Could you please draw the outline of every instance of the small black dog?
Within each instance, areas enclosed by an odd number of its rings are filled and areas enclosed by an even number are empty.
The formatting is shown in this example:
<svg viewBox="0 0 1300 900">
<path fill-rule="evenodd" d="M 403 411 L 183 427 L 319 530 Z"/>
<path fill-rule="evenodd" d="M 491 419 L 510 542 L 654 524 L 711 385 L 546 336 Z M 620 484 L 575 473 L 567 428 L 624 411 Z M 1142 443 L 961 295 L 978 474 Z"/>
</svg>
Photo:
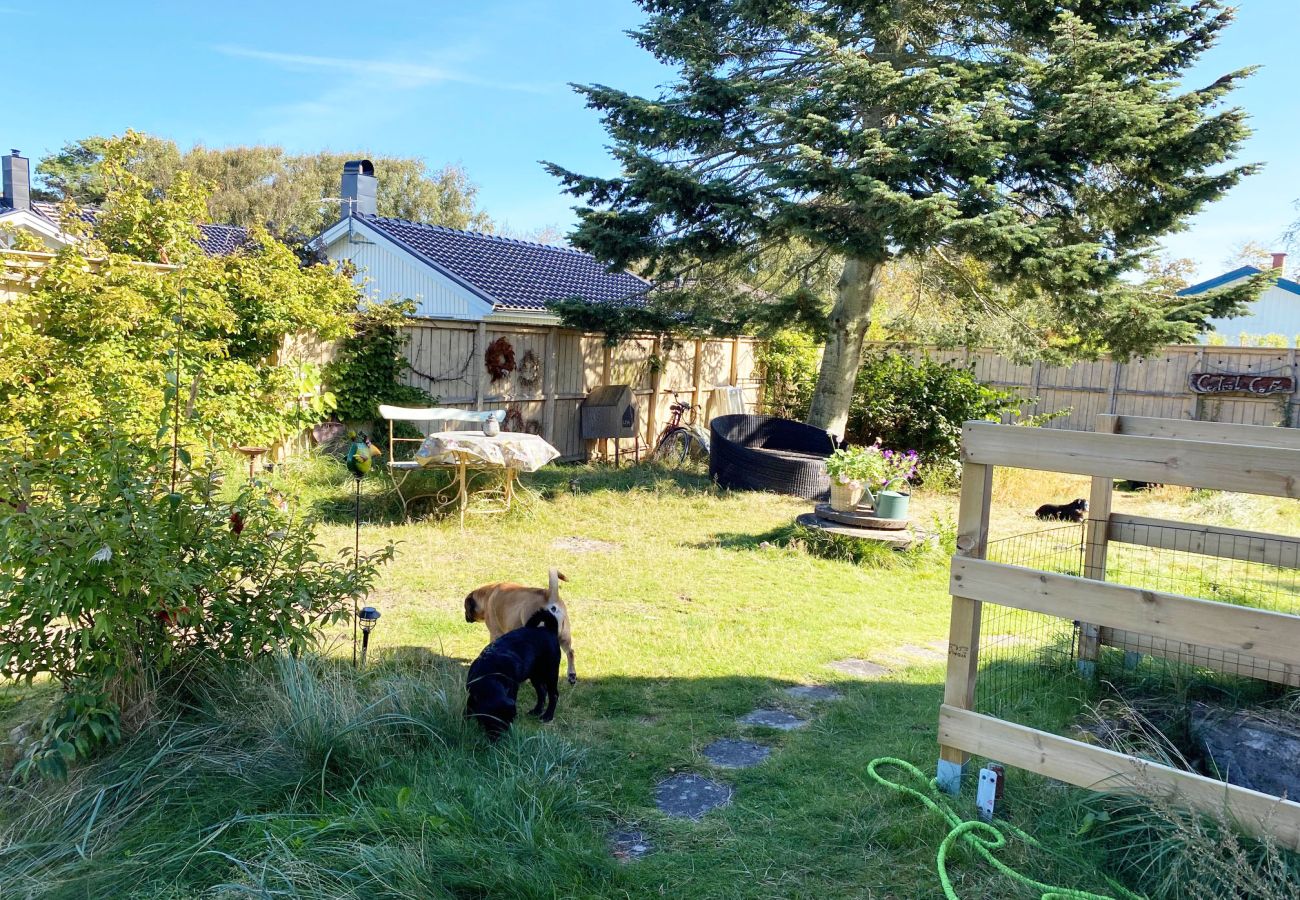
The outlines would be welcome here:
<svg viewBox="0 0 1300 900">
<path fill-rule="evenodd" d="M 1087 499 L 1079 498 L 1070 503 L 1061 505 L 1045 504 L 1039 507 L 1035 512 L 1035 516 L 1042 520 L 1057 520 L 1075 522 L 1082 522 L 1088 509 Z"/>
<path fill-rule="evenodd" d="M 553 718 L 558 696 L 558 684 L 561 659 L 557 619 L 548 609 L 541 609 L 532 615 L 523 627 L 508 632 L 489 644 L 468 669 L 466 717 L 476 719 L 493 742 L 510 728 L 517 714 L 517 697 L 520 685 L 526 680 L 531 682 L 537 695 L 537 702 L 529 715 L 541 715 L 541 721 L 550 722 Z"/>
</svg>

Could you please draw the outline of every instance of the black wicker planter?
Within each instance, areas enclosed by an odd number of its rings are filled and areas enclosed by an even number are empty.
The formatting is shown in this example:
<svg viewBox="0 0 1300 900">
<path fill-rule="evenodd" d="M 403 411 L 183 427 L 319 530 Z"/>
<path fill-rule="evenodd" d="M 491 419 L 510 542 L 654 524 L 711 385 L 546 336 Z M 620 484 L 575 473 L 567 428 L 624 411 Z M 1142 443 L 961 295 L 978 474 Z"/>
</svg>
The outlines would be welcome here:
<svg viewBox="0 0 1300 900">
<path fill-rule="evenodd" d="M 834 449 L 833 439 L 824 430 L 796 421 L 761 415 L 727 415 L 714 418 L 710 425 L 710 475 L 720 486 L 735 489 L 771 491 L 810 499 L 825 495 L 831 484 L 825 468 L 825 459 Z"/>
</svg>

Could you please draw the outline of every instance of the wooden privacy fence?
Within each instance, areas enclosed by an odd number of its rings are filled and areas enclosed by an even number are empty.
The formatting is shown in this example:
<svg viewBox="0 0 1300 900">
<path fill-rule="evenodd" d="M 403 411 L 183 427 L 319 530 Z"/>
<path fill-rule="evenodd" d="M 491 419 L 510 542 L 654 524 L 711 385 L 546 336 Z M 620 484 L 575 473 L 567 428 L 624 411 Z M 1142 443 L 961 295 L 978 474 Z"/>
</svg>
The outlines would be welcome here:
<svg viewBox="0 0 1300 900">
<path fill-rule="evenodd" d="M 1141 533 L 1129 530 L 1135 517 L 1111 516 L 1105 486 L 1116 478 L 1300 499 L 1300 449 L 1279 445 L 1279 430 L 1121 419 L 1106 426 L 1114 433 L 1067 433 L 983 423 L 966 423 L 963 438 L 963 470 L 956 554 L 951 565 L 952 604 L 947 678 L 939 720 L 939 782 L 954 792 L 969 754 L 979 755 L 1086 788 L 1110 792 L 1175 794 L 1186 806 L 1211 814 L 1222 814 L 1254 834 L 1267 833 L 1288 849 L 1300 849 L 1300 804 L 974 711 L 984 605 L 1035 612 L 1066 622 L 1083 619 L 1079 654 L 1094 653 L 1097 641 L 1126 647 L 1140 635 L 1159 639 L 1178 661 L 1192 654 L 1250 659 L 1258 666 L 1294 673 L 1300 665 L 1300 616 L 1106 581 L 1106 540 L 1142 543 Z M 1083 577 L 987 560 L 992 475 L 996 466 L 1093 476 L 1096 524 L 1090 524 Z M 1239 546 L 1236 531 L 1200 525 L 1188 527 L 1202 536 L 1193 552 L 1214 555 Z M 1294 567 L 1300 556 L 1300 538 L 1252 533 L 1271 542 L 1268 564 Z M 1207 440 L 1217 436 L 1258 443 L 1226 443 Z M 1142 652 L 1155 652 L 1147 641 Z"/>
<path fill-rule="evenodd" d="M 673 393 L 709 412 L 711 395 L 719 388 L 740 387 L 748 410 L 755 410 L 760 402 L 761 378 L 757 357 L 758 341 L 748 337 L 675 341 L 670 347 L 657 337 L 632 337 L 612 347 L 605 344 L 603 335 L 553 327 L 425 319 L 413 319 L 404 329 L 408 337 L 405 353 L 410 366 L 405 381 L 438 397 L 442 406 L 479 410 L 502 409 L 517 413 L 524 429 L 538 433 L 560 450 L 563 459 L 581 459 L 593 450 L 580 439 L 579 410 L 582 401 L 593 388 L 609 384 L 630 384 L 639 408 L 639 436 L 643 446 L 652 444 L 667 418 Z M 493 381 L 484 364 L 486 347 L 504 337 L 513 348 L 517 369 L 506 378 Z M 624 441 L 623 450 L 633 449 L 631 442 Z"/>
<path fill-rule="evenodd" d="M 1296 390 L 1300 350 L 1174 345 L 1152 354 L 1121 363 L 1106 359 L 1076 362 L 1066 366 L 1017 363 L 991 350 L 943 350 L 910 346 L 905 352 L 971 367 L 976 378 L 987 385 L 1018 391 L 1027 401 L 1021 405 L 1023 414 L 1069 413 L 1047 423 L 1046 428 L 1090 431 L 1098 414 L 1172 418 L 1252 425 L 1291 425 L 1299 423 L 1300 392 Z M 1192 392 L 1188 379 L 1195 373 L 1232 373 L 1288 376 L 1294 379 L 1292 391 L 1260 397 L 1236 394 L 1214 396 Z"/>
</svg>

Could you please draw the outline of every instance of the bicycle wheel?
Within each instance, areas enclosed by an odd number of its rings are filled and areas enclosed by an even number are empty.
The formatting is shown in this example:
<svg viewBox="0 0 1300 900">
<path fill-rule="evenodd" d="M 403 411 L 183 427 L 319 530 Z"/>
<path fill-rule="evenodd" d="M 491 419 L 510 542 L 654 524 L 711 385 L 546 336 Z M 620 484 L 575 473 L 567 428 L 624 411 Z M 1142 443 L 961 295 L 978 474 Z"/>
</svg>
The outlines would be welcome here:
<svg viewBox="0 0 1300 900">
<path fill-rule="evenodd" d="M 668 465 L 679 466 L 684 465 L 689 456 L 694 439 L 686 428 L 676 428 L 664 436 L 656 447 L 654 457 L 656 461 Z"/>
</svg>

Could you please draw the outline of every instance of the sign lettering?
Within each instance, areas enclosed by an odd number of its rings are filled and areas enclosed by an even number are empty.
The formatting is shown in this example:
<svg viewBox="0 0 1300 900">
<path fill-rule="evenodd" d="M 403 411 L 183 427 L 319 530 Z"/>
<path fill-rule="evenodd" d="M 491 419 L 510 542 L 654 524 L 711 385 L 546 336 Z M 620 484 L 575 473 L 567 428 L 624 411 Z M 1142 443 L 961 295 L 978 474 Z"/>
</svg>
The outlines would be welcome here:
<svg viewBox="0 0 1300 900">
<path fill-rule="evenodd" d="M 1189 376 L 1190 389 L 1196 394 L 1213 394 L 1242 393 L 1258 396 L 1280 393 L 1292 393 L 1296 384 L 1292 376 L 1216 373 L 1194 373 Z"/>
</svg>

